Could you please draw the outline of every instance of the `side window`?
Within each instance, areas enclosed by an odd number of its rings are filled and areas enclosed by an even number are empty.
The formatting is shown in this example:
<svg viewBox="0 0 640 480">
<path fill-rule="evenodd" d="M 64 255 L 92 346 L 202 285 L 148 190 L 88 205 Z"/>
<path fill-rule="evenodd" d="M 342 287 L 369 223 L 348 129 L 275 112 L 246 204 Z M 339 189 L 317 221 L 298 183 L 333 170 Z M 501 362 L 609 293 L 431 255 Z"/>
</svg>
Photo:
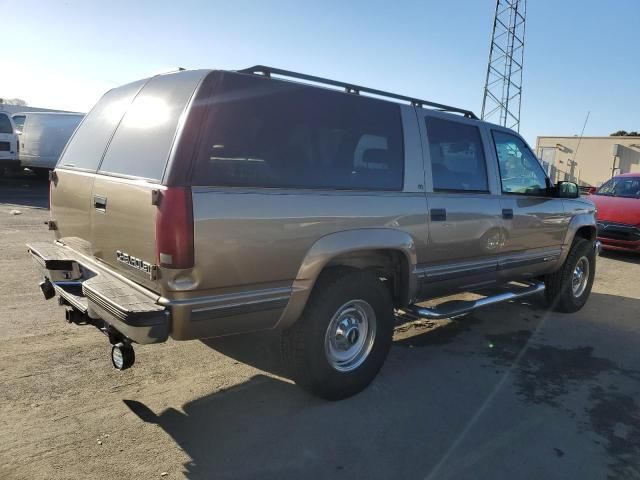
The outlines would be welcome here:
<svg viewBox="0 0 640 480">
<path fill-rule="evenodd" d="M 208 122 L 200 149 L 193 177 L 194 185 L 212 185 L 254 187 L 365 190 L 401 190 L 403 185 L 403 138 L 399 106 L 384 101 L 276 80 L 235 74 L 224 74 L 221 84 L 214 94 Z"/>
<path fill-rule="evenodd" d="M 24 115 L 16 115 L 12 117 L 12 118 L 16 127 L 17 132 L 22 132 L 25 124 L 26 116 Z"/>
<path fill-rule="evenodd" d="M 498 159 L 502 188 L 503 193 L 511 193 L 533 195 L 547 195 L 547 178 L 539 162 L 524 142 L 517 136 L 495 130 L 492 132 Z"/>
<path fill-rule="evenodd" d="M 474 126 L 454 121 L 444 120 L 434 117 L 426 117 L 426 125 L 429 144 L 434 191 L 459 191 L 488 192 L 488 186 L 486 162 L 479 130 Z"/>
<path fill-rule="evenodd" d="M 0 133 L 5 134 L 10 134 L 14 133 L 13 128 L 11 122 L 9 118 L 6 114 L 0 114 Z"/>
</svg>

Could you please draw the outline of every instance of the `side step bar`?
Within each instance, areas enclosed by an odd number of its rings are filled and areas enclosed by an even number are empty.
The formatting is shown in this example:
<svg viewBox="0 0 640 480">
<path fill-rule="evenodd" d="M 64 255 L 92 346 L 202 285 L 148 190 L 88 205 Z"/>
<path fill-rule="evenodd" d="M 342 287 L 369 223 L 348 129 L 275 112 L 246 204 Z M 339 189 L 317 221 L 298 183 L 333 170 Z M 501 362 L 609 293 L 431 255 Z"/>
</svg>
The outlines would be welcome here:
<svg viewBox="0 0 640 480">
<path fill-rule="evenodd" d="M 453 301 L 442 304 L 435 307 L 420 307 L 416 305 L 410 305 L 401 309 L 416 316 L 428 319 L 441 319 L 454 317 L 468 313 L 479 308 L 523 297 L 539 293 L 544 291 L 545 287 L 544 283 L 539 283 L 528 283 L 527 287 L 508 292 L 501 293 L 485 297 L 477 300 L 465 301 Z"/>
</svg>

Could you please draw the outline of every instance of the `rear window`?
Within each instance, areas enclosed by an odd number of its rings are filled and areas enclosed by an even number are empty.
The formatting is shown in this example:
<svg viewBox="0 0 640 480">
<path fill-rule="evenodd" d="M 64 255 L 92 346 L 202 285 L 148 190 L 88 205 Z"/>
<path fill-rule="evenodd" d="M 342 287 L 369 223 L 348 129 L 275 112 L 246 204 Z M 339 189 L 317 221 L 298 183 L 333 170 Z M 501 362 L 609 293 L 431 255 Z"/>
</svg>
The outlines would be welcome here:
<svg viewBox="0 0 640 480">
<path fill-rule="evenodd" d="M 0 133 L 5 134 L 10 134 L 14 133 L 13 130 L 12 124 L 9 118 L 6 114 L 0 114 Z"/>
<path fill-rule="evenodd" d="M 203 71 L 190 71 L 153 77 L 131 103 L 110 143 L 99 170 L 104 173 L 143 178 L 157 181 L 161 180 L 167 163 L 180 118 L 196 88 L 204 76 Z"/>
<path fill-rule="evenodd" d="M 399 106 L 384 101 L 286 82 L 236 74 L 225 73 L 215 92 L 203 142 L 200 147 L 192 184 L 200 185 L 288 188 L 394 190 L 401 190 L 403 183 L 403 139 Z"/>
<path fill-rule="evenodd" d="M 92 171 L 96 171 L 100 163 L 108 142 L 127 108 L 135 96 L 146 81 L 146 79 L 125 85 L 107 92 L 87 115 L 67 146 L 58 164 L 60 166 Z"/>
</svg>

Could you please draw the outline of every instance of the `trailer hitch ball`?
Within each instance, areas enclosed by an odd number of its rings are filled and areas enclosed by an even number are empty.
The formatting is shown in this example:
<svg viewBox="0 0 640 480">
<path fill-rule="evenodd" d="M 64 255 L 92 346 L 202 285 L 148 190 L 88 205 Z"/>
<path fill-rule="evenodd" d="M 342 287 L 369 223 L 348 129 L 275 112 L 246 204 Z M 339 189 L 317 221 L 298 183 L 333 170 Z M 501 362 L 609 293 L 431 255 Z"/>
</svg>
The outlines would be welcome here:
<svg viewBox="0 0 640 480">
<path fill-rule="evenodd" d="M 129 368 L 134 364 L 135 360 L 135 356 L 133 348 L 129 343 L 120 342 L 113 345 L 111 352 L 111 357 L 112 363 L 115 368 L 119 370 L 125 370 Z"/>
</svg>

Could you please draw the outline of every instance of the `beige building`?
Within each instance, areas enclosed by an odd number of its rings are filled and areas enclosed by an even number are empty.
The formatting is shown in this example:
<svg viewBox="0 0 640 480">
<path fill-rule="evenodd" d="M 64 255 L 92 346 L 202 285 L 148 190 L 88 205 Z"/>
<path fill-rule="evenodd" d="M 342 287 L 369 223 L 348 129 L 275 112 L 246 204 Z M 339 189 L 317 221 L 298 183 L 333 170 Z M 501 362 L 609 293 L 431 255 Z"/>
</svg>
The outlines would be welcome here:
<svg viewBox="0 0 640 480">
<path fill-rule="evenodd" d="M 565 180 L 574 181 L 583 186 L 598 186 L 610 178 L 613 174 L 635 172 L 640 173 L 640 136 L 630 136 L 584 137 L 572 136 L 539 136 L 536 143 L 536 153 L 553 181 Z"/>
</svg>

